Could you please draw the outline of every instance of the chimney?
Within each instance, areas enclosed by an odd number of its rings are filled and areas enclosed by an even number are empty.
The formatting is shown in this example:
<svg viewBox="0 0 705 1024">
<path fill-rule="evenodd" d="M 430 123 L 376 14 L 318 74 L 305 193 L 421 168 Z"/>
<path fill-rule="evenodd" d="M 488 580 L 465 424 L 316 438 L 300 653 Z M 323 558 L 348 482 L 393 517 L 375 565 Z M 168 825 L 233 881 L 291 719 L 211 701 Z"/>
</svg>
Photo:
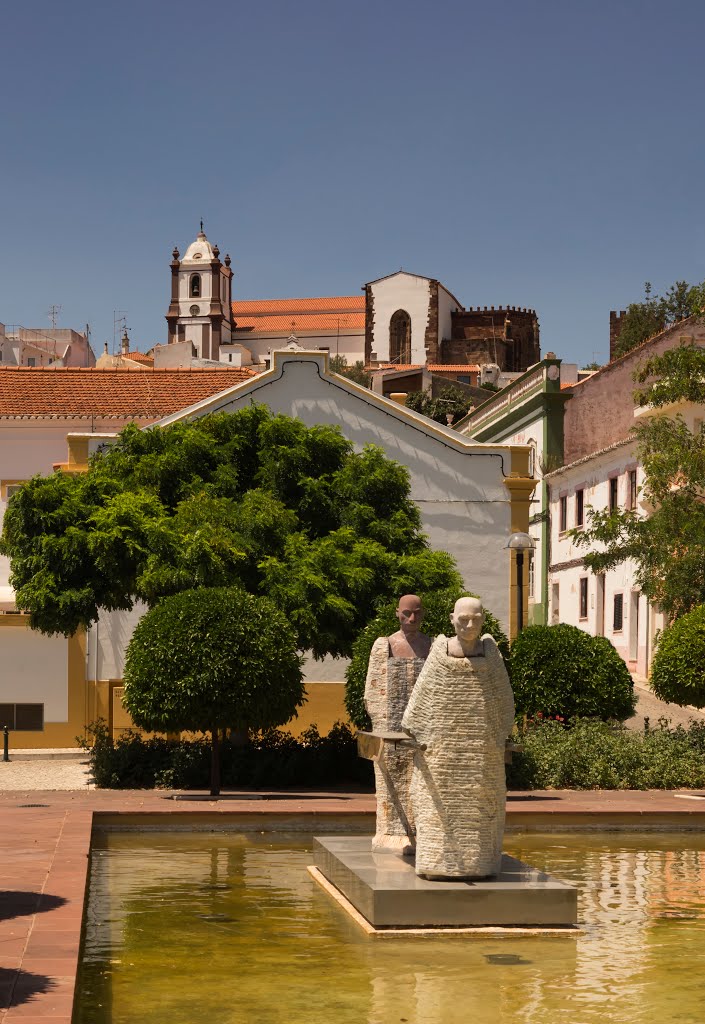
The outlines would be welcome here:
<svg viewBox="0 0 705 1024">
<path fill-rule="evenodd" d="M 123 357 L 129 356 L 129 338 L 126 329 L 121 340 L 121 353 Z"/>
</svg>

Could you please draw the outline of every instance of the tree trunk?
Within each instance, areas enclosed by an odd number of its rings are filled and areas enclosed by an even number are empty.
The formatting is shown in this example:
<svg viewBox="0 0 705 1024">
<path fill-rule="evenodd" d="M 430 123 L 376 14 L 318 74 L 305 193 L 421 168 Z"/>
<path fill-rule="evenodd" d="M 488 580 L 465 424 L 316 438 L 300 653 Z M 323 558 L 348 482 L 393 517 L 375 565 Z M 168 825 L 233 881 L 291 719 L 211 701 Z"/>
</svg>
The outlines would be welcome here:
<svg viewBox="0 0 705 1024">
<path fill-rule="evenodd" d="M 215 725 L 212 729 L 211 773 L 210 795 L 217 796 L 220 794 L 220 757 L 219 734 L 219 730 Z"/>
</svg>

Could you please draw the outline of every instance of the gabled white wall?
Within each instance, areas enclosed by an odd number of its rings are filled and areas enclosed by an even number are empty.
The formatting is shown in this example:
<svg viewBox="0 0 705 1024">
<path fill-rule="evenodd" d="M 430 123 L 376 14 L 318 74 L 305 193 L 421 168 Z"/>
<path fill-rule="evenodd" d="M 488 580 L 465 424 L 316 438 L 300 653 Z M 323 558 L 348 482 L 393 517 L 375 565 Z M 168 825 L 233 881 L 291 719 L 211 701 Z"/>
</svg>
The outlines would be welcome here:
<svg viewBox="0 0 705 1024">
<path fill-rule="evenodd" d="M 504 546 L 510 531 L 510 501 L 503 477 L 511 472 L 509 448 L 470 443 L 455 432 L 327 373 L 325 357 L 321 354 L 277 352 L 274 370 L 175 416 L 164 418 L 163 424 L 216 411 L 234 412 L 254 401 L 267 405 L 272 411 L 300 418 L 306 425 L 335 424 L 360 449 L 367 444 L 378 444 L 387 456 L 406 466 L 410 473 L 411 496 L 421 510 L 423 525 L 432 547 L 452 553 L 468 588 L 480 594 L 504 623 L 508 620 L 508 556 Z"/>
</svg>

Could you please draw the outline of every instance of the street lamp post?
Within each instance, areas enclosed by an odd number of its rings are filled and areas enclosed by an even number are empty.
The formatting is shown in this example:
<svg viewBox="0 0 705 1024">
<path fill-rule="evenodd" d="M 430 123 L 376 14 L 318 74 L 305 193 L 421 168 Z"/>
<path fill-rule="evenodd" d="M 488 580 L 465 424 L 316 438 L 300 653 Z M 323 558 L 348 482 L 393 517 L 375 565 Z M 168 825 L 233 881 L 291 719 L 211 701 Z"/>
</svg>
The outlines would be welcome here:
<svg viewBox="0 0 705 1024">
<path fill-rule="evenodd" d="M 534 542 L 532 538 L 528 533 L 520 532 L 515 532 L 510 537 L 506 546 L 510 551 L 514 551 L 516 556 L 517 588 L 517 634 L 521 631 L 524 625 L 523 618 L 523 579 L 524 553 L 533 550 L 534 546 Z"/>
</svg>

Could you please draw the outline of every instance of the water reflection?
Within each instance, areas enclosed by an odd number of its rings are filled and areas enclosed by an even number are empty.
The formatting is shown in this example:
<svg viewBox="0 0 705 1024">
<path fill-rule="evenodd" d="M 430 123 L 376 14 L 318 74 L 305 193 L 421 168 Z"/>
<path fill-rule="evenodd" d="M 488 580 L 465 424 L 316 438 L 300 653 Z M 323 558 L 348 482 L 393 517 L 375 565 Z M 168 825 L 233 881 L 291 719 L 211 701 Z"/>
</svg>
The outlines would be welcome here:
<svg viewBox="0 0 705 1024">
<path fill-rule="evenodd" d="M 367 938 L 308 876 L 309 844 L 299 835 L 112 835 L 103 836 L 94 852 L 78 1023 L 89 1024 L 207 1020 L 207 1024 L 258 1022 L 362 1024 L 468 1024 L 657 1024 L 701 1022 L 701 981 L 705 960 L 705 838 L 680 836 L 508 837 L 507 852 L 580 887 L 580 916 L 587 933 L 579 938 Z"/>
</svg>

